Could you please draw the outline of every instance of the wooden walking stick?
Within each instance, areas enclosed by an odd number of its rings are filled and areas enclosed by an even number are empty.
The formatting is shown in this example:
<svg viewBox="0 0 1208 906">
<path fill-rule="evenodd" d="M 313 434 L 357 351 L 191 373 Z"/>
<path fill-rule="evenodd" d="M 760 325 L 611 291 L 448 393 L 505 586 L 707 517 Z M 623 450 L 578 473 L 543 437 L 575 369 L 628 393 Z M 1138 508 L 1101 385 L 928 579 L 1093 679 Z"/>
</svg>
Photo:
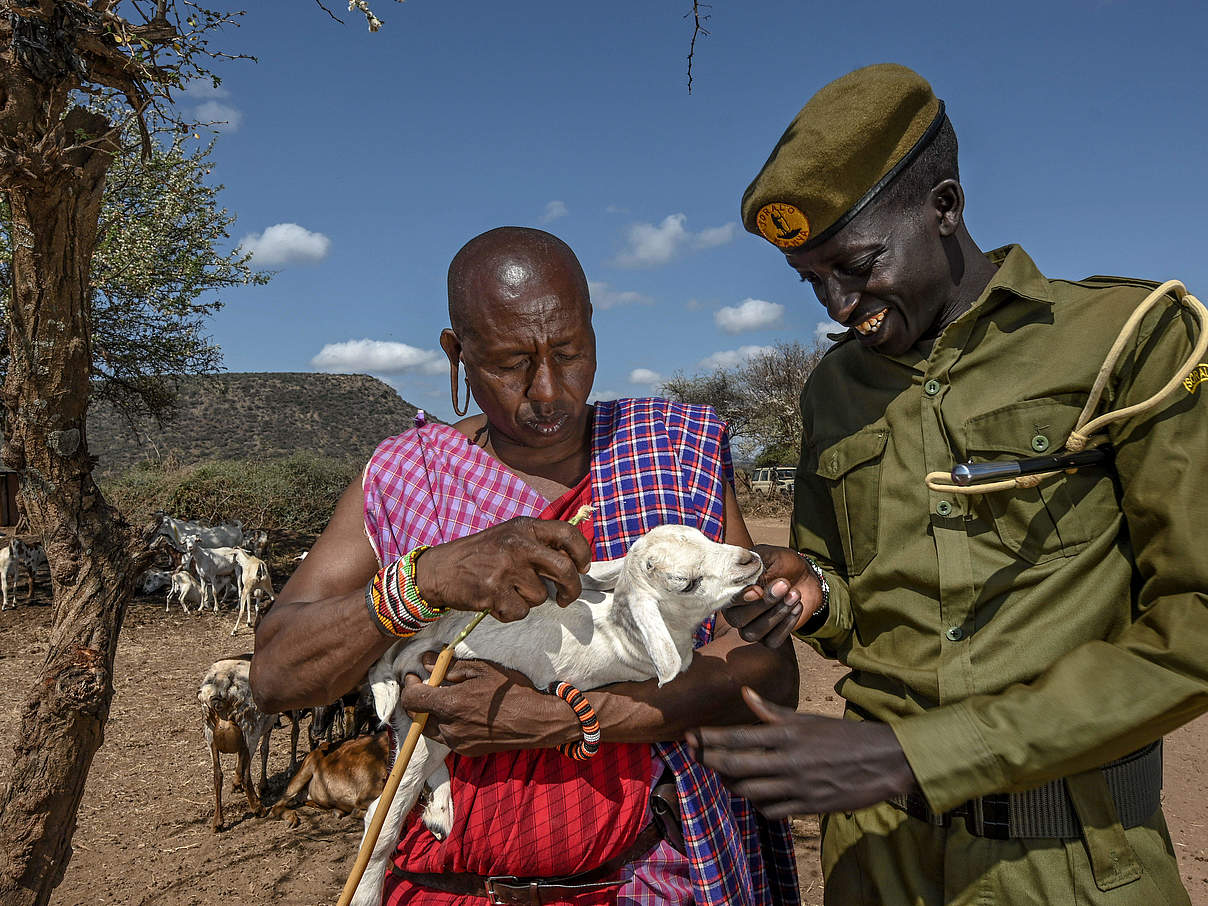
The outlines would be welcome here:
<svg viewBox="0 0 1208 906">
<path fill-rule="evenodd" d="M 356 861 L 339 898 L 337 906 L 348 906 L 363 876 L 400 783 L 429 717 L 426 711 L 414 715 L 413 722 L 400 749 L 359 849 Z M 485 609 L 476 615 L 458 635 L 441 650 L 426 685 L 439 686 L 443 680 L 454 656 L 455 649 L 490 612 Z M 584 506 L 568 521 L 572 525 L 578 525 L 593 513 L 595 508 Z"/>
</svg>

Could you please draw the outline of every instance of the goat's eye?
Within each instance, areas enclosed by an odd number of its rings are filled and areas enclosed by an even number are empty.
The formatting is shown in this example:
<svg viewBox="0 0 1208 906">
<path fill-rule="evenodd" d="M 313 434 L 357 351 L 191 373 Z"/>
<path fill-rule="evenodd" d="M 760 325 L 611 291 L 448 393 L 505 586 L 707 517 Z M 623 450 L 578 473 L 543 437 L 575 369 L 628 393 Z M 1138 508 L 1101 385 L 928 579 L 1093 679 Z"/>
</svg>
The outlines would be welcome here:
<svg viewBox="0 0 1208 906">
<path fill-rule="evenodd" d="M 670 576 L 672 583 L 682 592 L 693 592 L 701 584 L 702 576 L 691 577 L 685 576 Z"/>
<path fill-rule="evenodd" d="M 645 562 L 645 569 L 648 571 L 652 571 L 654 568 L 653 560 L 648 558 Z"/>
</svg>

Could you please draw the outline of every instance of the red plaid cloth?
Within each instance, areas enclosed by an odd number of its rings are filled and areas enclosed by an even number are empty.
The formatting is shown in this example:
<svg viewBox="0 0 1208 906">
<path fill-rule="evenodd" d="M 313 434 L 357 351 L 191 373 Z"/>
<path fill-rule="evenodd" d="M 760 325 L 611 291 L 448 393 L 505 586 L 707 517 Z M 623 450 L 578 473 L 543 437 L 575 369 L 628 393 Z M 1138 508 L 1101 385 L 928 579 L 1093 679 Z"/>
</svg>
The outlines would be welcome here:
<svg viewBox="0 0 1208 906">
<path fill-rule="evenodd" d="M 719 541 L 724 531 L 724 489 L 733 479 L 725 428 L 709 407 L 676 404 L 661 400 L 622 400 L 597 404 L 594 424 L 591 485 L 595 516 L 595 558 L 603 560 L 622 556 L 631 542 L 655 524 L 692 524 Z M 702 906 L 762 906 L 799 903 L 791 835 L 786 821 L 765 822 L 744 799 L 729 795 L 714 773 L 694 762 L 680 743 L 659 743 L 656 751 L 676 775 L 691 863 L 662 845 L 618 894 L 615 901 L 628 906 L 694 902 Z M 424 427 L 425 444 L 413 430 L 381 444 L 365 474 L 366 529 L 380 559 L 393 560 L 418 543 L 436 544 L 516 516 L 540 512 L 546 502 L 453 430 Z M 446 895 L 412 889 L 405 899 L 387 878 L 387 903 L 447 904 Z M 515 835 L 533 827 L 520 814 L 510 811 L 498 814 L 496 830 Z M 712 638 L 712 618 L 698 631 L 697 646 Z M 454 898 L 458 906 L 478 906 L 480 898 Z M 546 826 L 544 835 L 558 839 L 558 830 Z"/>
<path fill-rule="evenodd" d="M 523 750 L 473 758 L 451 755 L 448 760 L 452 781 L 455 823 L 447 840 L 437 841 L 419 820 L 419 810 L 411 812 L 401 834 L 394 864 L 406 871 L 551 877 L 588 871 L 628 849 L 645 823 L 653 766 L 649 745 L 605 744 L 591 761 L 576 762 L 553 750 Z M 510 512 L 517 497 L 530 506 L 540 500 L 541 512 L 513 512 L 509 515 L 538 515 L 544 518 L 568 518 L 591 499 L 590 477 L 550 505 L 455 430 L 431 425 L 385 442 L 366 468 L 366 525 L 380 558 L 388 563 L 419 542 L 399 534 L 378 514 L 419 489 L 410 506 L 398 511 L 411 525 L 436 532 L 444 525 L 447 540 L 482 529 L 499 520 L 478 524 L 484 512 Z M 424 889 L 387 876 L 383 901 L 391 906 L 422 903 L 426 906 L 472 906 L 483 899 Z M 566 901 L 567 906 L 594 906 L 616 901 L 615 888 Z M 424 493 L 438 502 L 430 508 L 447 516 L 443 523 L 431 519 Z M 403 448 L 410 462 L 397 455 L 398 446 L 414 443 L 415 449 Z M 593 522 L 579 526 L 590 541 Z M 480 501 L 487 505 L 476 512 L 472 505 Z"/>
</svg>

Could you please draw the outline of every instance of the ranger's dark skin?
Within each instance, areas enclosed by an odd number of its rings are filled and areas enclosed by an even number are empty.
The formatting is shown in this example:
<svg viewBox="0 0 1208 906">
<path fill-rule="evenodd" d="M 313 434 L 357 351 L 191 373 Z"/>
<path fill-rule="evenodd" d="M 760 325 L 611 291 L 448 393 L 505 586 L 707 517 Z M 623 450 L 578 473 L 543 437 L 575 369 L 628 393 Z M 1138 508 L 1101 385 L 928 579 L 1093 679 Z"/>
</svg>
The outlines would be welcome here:
<svg viewBox="0 0 1208 906">
<path fill-rule="evenodd" d="M 992 278 L 996 268 L 973 241 L 963 221 L 964 193 L 955 178 L 938 182 L 923 199 L 900 201 L 889 197 L 873 203 L 834 236 L 814 249 L 788 251 L 786 261 L 812 288 L 832 319 L 850 329 L 883 311 L 884 323 L 869 337 L 857 335 L 858 341 L 884 355 L 900 355 L 917 346 L 926 351 L 946 326 L 970 308 Z M 850 721 L 794 712 L 761 700 L 755 692 L 746 689 L 748 704 L 764 723 L 751 727 L 698 729 L 686 735 L 699 760 L 723 774 L 731 789 L 752 800 L 768 817 L 855 810 L 917 789 L 917 782 L 892 729 L 883 723 Z M 769 574 L 785 577 L 745 592 L 742 602 L 724 612 L 744 637 L 779 646 L 793 629 L 803 626 L 821 604 L 821 588 L 813 574 L 792 550 L 762 546 L 756 549 L 766 563 L 776 564 Z"/>
</svg>

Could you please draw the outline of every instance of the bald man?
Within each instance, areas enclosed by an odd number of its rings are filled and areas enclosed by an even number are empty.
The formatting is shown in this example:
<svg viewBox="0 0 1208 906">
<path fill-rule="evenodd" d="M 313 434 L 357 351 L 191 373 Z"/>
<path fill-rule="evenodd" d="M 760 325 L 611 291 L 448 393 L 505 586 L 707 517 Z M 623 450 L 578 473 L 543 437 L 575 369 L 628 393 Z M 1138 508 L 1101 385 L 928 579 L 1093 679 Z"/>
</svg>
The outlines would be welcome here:
<svg viewBox="0 0 1208 906">
<path fill-rule="evenodd" d="M 752 546 L 735 500 L 726 428 L 711 409 L 647 399 L 587 404 L 597 363 L 587 279 L 569 246 L 543 231 L 507 227 L 474 238 L 456 255 L 449 270 L 449 326 L 439 340 L 449 360 L 454 410 L 463 415 L 471 395 L 482 411 L 451 426 L 424 424 L 382 443 L 339 504 L 333 519 L 259 628 L 251 681 L 258 704 L 269 712 L 327 703 L 355 686 L 386 648 L 446 610 L 489 610 L 499 620 L 518 620 L 547 597 L 543 577 L 553 581 L 561 605 L 579 595 L 579 575 L 592 560 L 616 559 L 646 530 L 663 522 L 693 525 L 713 539 Z M 791 838 L 784 822 L 766 822 L 689 756 L 679 740 L 690 725 L 751 722 L 739 690 L 746 684 L 791 707 L 796 701 L 797 669 L 793 653 L 745 642 L 721 620 L 698 629 L 699 650 L 687 672 L 660 689 L 654 681 L 620 684 L 585 695 L 599 721 L 603 742 L 594 758 L 576 762 L 552 748 L 582 739 L 583 725 L 567 703 L 534 689 L 521 674 L 479 661 L 455 662 L 443 687 L 433 689 L 410 677 L 401 704 L 431 714 L 426 731 L 450 747 L 455 821 L 450 837 L 438 841 L 413 814 L 405 824 L 383 895 L 386 903 L 461 904 L 489 895 L 492 903 L 773 904 L 798 902 Z M 577 529 L 564 522 L 584 502 L 596 507 L 593 519 Z M 462 366 L 469 394 L 461 400 Z"/>
</svg>

